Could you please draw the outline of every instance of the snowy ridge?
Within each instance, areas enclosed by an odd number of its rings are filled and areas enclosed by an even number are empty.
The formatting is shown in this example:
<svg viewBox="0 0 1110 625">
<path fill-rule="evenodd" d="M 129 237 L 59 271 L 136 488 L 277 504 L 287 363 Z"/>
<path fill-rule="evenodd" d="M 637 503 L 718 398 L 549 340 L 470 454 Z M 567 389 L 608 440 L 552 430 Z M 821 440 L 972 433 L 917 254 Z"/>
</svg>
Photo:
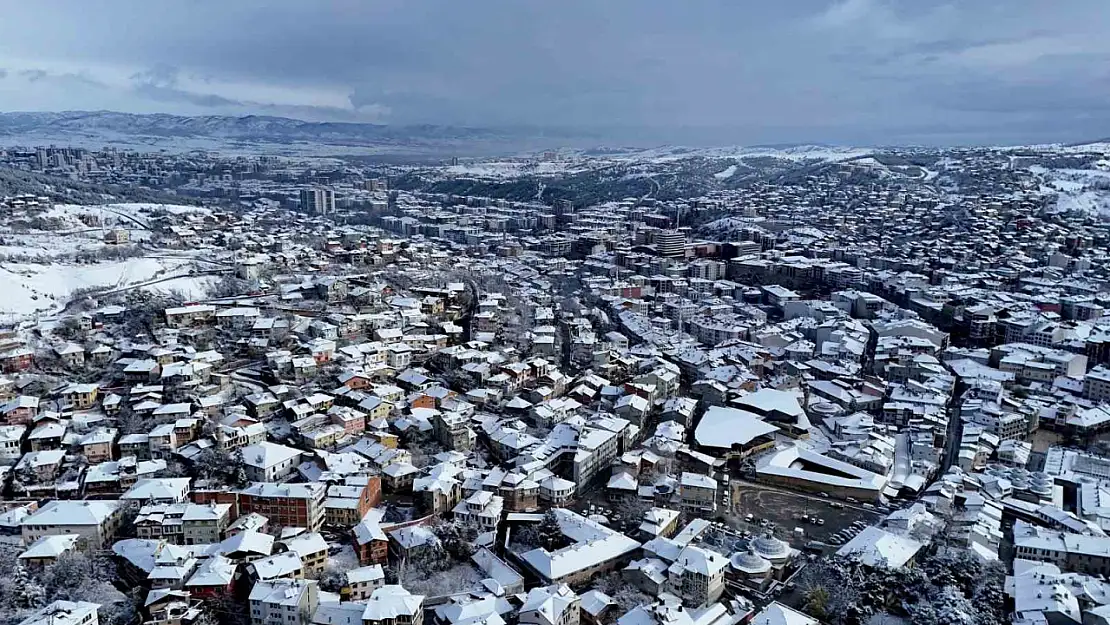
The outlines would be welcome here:
<svg viewBox="0 0 1110 625">
<path fill-rule="evenodd" d="M 94 149 L 109 145 L 121 148 L 148 151 L 154 148 L 176 152 L 215 150 L 230 154 L 256 154 L 310 156 L 373 154 L 443 154 L 463 152 L 473 154 L 507 154 L 569 141 L 583 143 L 580 136 L 546 129 L 541 134 L 525 129 L 502 129 L 425 125 L 396 126 L 350 122 L 313 122 L 274 116 L 183 116 L 163 114 L 132 114 L 107 111 L 69 111 L 45 113 L 17 112 L 0 114 L 0 146 L 32 146 L 52 143 Z"/>
<path fill-rule="evenodd" d="M 647 149 L 632 149 L 612 152 L 611 157 L 616 160 L 643 160 L 653 162 L 666 162 L 690 158 L 714 158 L 725 159 L 729 158 L 742 159 L 748 157 L 769 157 L 798 162 L 813 161 L 836 162 L 870 155 L 874 152 L 873 148 L 809 145 L 800 145 L 781 148 L 754 146 L 748 147 L 738 146 L 707 148 L 696 148 L 677 146 L 664 146 Z"/>
</svg>

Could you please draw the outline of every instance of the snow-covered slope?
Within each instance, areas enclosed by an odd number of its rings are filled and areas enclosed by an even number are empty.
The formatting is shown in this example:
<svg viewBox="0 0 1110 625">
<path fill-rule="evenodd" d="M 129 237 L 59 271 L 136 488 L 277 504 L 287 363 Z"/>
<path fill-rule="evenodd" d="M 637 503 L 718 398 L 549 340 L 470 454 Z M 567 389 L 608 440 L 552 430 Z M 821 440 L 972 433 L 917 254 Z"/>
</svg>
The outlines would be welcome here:
<svg viewBox="0 0 1110 625">
<path fill-rule="evenodd" d="M 0 318 L 55 311 L 65 305 L 75 290 L 88 288 L 113 289 L 135 286 L 159 292 L 179 291 L 191 298 L 200 297 L 216 277 L 193 274 L 195 270 L 209 270 L 217 267 L 202 261 L 201 250 L 150 251 L 141 245 L 151 239 L 150 221 L 157 210 L 176 214 L 205 213 L 209 209 L 187 206 L 135 203 L 86 206 L 59 204 L 40 216 L 51 228 L 38 230 L 25 224 L 17 229 L 7 221 L 0 231 Z M 132 245 L 112 246 L 104 243 L 105 232 L 118 228 L 128 230 Z"/>
<path fill-rule="evenodd" d="M 1043 180 L 1042 193 L 1056 193 L 1056 209 L 1061 212 L 1077 211 L 1110 219 L 1110 161 L 1100 160 L 1095 165 L 1097 169 L 1048 168 L 1041 166 L 1030 166 L 1030 171 L 1041 176 Z"/>
<path fill-rule="evenodd" d="M 141 115 L 106 111 L 71 111 L 55 113 L 0 113 L 0 145 L 41 145 L 53 143 L 94 148 L 110 145 L 139 150 L 164 149 L 173 151 L 218 150 L 229 153 L 257 153 L 301 155 L 400 153 L 428 154 L 463 153 L 476 154 L 510 153 L 539 145 L 550 145 L 578 138 L 548 130 L 541 136 L 525 131 L 429 125 L 392 126 L 365 123 L 315 122 L 273 116 L 181 116 L 162 114 Z"/>
<path fill-rule="evenodd" d="M 689 158 L 699 158 L 738 159 L 760 157 L 769 157 L 792 161 L 816 161 L 833 162 L 862 157 L 874 152 L 872 148 L 807 145 L 780 147 L 753 146 L 749 147 L 739 146 L 704 148 L 694 148 L 678 146 L 665 146 L 641 150 L 633 149 L 611 153 L 611 157 L 621 160 L 660 162 L 665 162 Z"/>
<path fill-rule="evenodd" d="M 4 295 L 0 300 L 0 312 L 4 317 L 29 315 L 38 312 L 54 311 L 65 305 L 69 297 L 75 290 L 94 287 L 120 288 L 144 283 L 163 277 L 187 273 L 191 263 L 188 259 L 134 258 L 127 260 L 86 265 L 60 264 L 0 263 L 0 290 Z"/>
</svg>

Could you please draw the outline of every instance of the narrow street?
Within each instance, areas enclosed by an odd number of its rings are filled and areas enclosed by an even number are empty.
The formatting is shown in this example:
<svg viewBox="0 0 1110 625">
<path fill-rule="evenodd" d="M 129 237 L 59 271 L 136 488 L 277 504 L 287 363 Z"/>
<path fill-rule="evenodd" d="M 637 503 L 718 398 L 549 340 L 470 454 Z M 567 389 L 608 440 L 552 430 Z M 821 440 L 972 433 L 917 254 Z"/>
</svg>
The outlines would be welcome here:
<svg viewBox="0 0 1110 625">
<path fill-rule="evenodd" d="M 948 419 L 948 427 L 945 453 L 942 461 L 940 473 L 942 475 L 947 472 L 950 467 L 957 463 L 962 433 L 962 423 L 959 415 L 962 396 L 965 390 L 964 385 L 958 382 L 946 407 Z"/>
</svg>

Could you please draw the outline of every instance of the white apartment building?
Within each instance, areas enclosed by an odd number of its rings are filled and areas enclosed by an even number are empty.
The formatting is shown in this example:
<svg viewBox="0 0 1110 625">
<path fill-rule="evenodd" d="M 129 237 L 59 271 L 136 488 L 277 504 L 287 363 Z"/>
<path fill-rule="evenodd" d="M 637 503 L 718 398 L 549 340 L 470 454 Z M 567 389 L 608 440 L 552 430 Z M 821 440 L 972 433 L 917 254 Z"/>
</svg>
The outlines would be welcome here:
<svg viewBox="0 0 1110 625">
<path fill-rule="evenodd" d="M 381 564 L 375 564 L 370 566 L 365 566 L 349 570 L 345 573 L 347 585 L 351 592 L 349 597 L 353 601 L 364 601 L 370 598 L 375 590 L 382 587 L 385 583 L 384 572 Z"/>
<path fill-rule="evenodd" d="M 1101 402 L 1110 402 L 1110 368 L 1104 366 L 1100 366 L 1093 369 L 1085 375 L 1083 391 L 1085 397 L 1094 401 Z"/>
<path fill-rule="evenodd" d="M 41 608 L 31 615 L 21 621 L 19 625 L 98 625 L 98 614 L 99 604 L 81 601 L 75 602 L 57 600 Z"/>
<path fill-rule="evenodd" d="M 301 452 L 296 449 L 269 442 L 263 442 L 258 444 L 244 447 L 240 450 L 248 479 L 260 482 L 278 482 L 291 475 L 300 461 Z"/>
<path fill-rule="evenodd" d="M 551 585 L 553 586 L 534 588 L 529 592 L 519 612 L 519 624 L 524 625 L 579 625 L 581 600 L 579 596 L 566 585 Z"/>
<path fill-rule="evenodd" d="M 495 531 L 500 521 L 504 507 L 504 499 L 487 491 L 476 491 L 453 508 L 454 517 L 464 524 L 477 528 L 481 532 Z"/>
<path fill-rule="evenodd" d="M 309 625 L 318 605 L 318 592 L 317 583 L 312 580 L 277 580 L 257 582 L 253 587 L 249 596 L 251 625 Z"/>
<path fill-rule="evenodd" d="M 89 500 L 85 501 L 58 500 L 50 502 L 31 515 L 23 519 L 20 525 L 24 542 L 30 544 L 47 535 L 60 535 L 75 534 L 81 537 L 86 549 L 100 549 L 105 547 L 111 542 L 119 528 L 123 507 L 118 501 Z"/>
<path fill-rule="evenodd" d="M 710 550 L 695 546 L 686 546 L 679 554 L 676 560 L 669 566 L 667 585 L 671 592 L 680 597 L 688 607 L 695 608 L 706 606 L 719 600 L 724 590 L 724 572 L 729 563 L 728 557 Z"/>
</svg>

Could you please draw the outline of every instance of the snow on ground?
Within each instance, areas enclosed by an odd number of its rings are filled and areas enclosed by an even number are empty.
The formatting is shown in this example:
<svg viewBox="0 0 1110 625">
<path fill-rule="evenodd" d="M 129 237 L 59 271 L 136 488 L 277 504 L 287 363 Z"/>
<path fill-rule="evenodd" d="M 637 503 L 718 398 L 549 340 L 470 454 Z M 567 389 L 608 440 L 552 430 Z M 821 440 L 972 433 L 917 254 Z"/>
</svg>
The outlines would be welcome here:
<svg viewBox="0 0 1110 625">
<path fill-rule="evenodd" d="M 141 228 L 133 219 L 145 224 L 150 215 L 157 211 L 165 211 L 175 215 L 190 214 L 202 215 L 211 213 L 210 209 L 196 206 L 148 203 L 117 203 L 98 205 L 73 205 L 67 204 L 55 205 L 45 216 L 64 219 L 74 228 L 90 228 L 81 219 L 84 215 L 96 218 L 107 227 L 117 226 L 130 229 Z"/>
<path fill-rule="evenodd" d="M 191 263 L 188 259 L 134 258 L 127 260 L 84 265 L 58 263 L 49 265 L 12 263 L 0 263 L 0 291 L 4 296 L 0 301 L 0 314 L 19 316 L 54 310 L 64 306 L 73 290 L 92 287 L 115 288 L 138 284 L 175 273 L 187 273 Z"/>
<path fill-rule="evenodd" d="M 1044 186 L 1041 188 L 1047 192 L 1055 191 L 1062 192 L 1078 192 L 1083 190 L 1085 186 L 1085 183 L 1073 180 L 1057 179 L 1048 180 L 1048 186 Z"/>
<path fill-rule="evenodd" d="M 732 177 L 735 173 L 737 169 L 737 165 L 733 164 L 724 170 L 720 172 L 714 174 L 714 177 L 718 179 L 726 179 Z"/>
<path fill-rule="evenodd" d="M 699 228 L 703 232 L 709 232 L 723 235 L 729 233 L 735 232 L 753 225 L 753 218 L 731 217 L 724 217 L 704 224 Z"/>
<path fill-rule="evenodd" d="M 1097 153 L 1110 154 L 1110 143 L 1106 142 L 1094 142 L 1085 144 L 1065 146 L 1056 144 L 1051 147 L 1056 151 L 1066 153 Z"/>
<path fill-rule="evenodd" d="M 209 209 L 190 206 L 143 203 L 121 203 L 89 206 L 60 204 L 45 213 L 44 217 L 61 222 L 58 230 L 12 230 L 0 227 L 0 287 L 6 295 L 0 302 L 0 315 L 23 316 L 60 309 L 74 290 L 88 288 L 115 288 L 135 285 L 159 293 L 178 291 L 191 298 L 201 298 L 216 279 L 209 276 L 189 276 L 190 270 L 200 253 L 199 249 L 124 260 L 112 253 L 113 248 L 102 241 L 109 228 L 127 229 L 133 242 L 149 240 L 152 234 L 146 227 L 154 211 L 165 211 L 176 214 L 207 214 Z M 89 256 L 75 257 L 79 252 L 102 251 L 103 261 L 94 263 L 72 261 L 89 261 Z"/>
<path fill-rule="evenodd" d="M 187 214 L 194 214 L 207 215 L 212 213 L 209 208 L 187 205 L 162 204 L 150 203 L 122 203 L 106 205 L 106 208 L 120 211 L 141 218 L 146 213 L 153 211 L 163 210 L 172 214 L 178 215 Z"/>
<path fill-rule="evenodd" d="M 57 257 L 71 255 L 84 251 L 92 251 L 107 247 L 98 236 L 79 234 L 65 235 L 36 232 L 34 233 L 0 233 L 0 256 L 14 260 L 30 260 L 41 259 L 45 262 Z"/>
<path fill-rule="evenodd" d="M 849 166 L 854 166 L 869 170 L 873 172 L 882 178 L 890 178 L 893 174 L 889 167 L 870 156 L 865 157 L 844 162 L 843 164 Z"/>
<path fill-rule="evenodd" d="M 518 177 L 524 175 L 554 175 L 579 172 L 589 169 L 590 162 L 581 160 L 540 161 L 538 160 L 506 160 L 476 161 L 445 167 L 442 172 L 455 176 L 501 179 Z"/>
<path fill-rule="evenodd" d="M 195 300 L 204 299 L 211 288 L 221 280 L 219 276 L 183 276 L 142 287 L 144 291 L 158 294 L 167 295 L 174 293 L 179 293 L 187 300 Z"/>
<path fill-rule="evenodd" d="M 129 230 L 133 241 L 142 241 L 150 238 L 150 233 L 119 214 L 98 206 L 57 205 L 42 216 L 56 222 L 57 229 L 44 230 L 0 228 L 0 256 L 16 262 L 31 261 L 49 262 L 59 257 L 72 256 L 80 252 L 96 251 L 106 247 L 103 241 L 106 233 L 112 228 L 123 228 Z"/>
<path fill-rule="evenodd" d="M 1110 192 L 1104 191 L 1083 191 L 1081 192 L 1063 192 L 1058 196 L 1056 206 L 1057 210 L 1063 212 L 1076 211 L 1099 216 L 1110 217 Z"/>
<path fill-rule="evenodd" d="M 1056 208 L 1060 212 L 1077 211 L 1110 218 L 1110 171 L 1102 169 L 1050 169 L 1036 165 L 1028 168 L 1032 173 L 1042 175 L 1045 181 L 1040 190 L 1045 193 L 1057 193 Z M 1099 161 L 1099 167 L 1105 161 Z"/>
<path fill-rule="evenodd" d="M 664 146 L 646 149 L 630 148 L 626 150 L 612 151 L 603 155 L 577 156 L 565 156 L 557 160 L 540 160 L 532 158 L 478 160 L 441 168 L 441 172 L 452 175 L 494 179 L 504 179 L 527 175 L 554 175 L 583 172 L 616 164 L 655 163 L 666 163 L 692 158 L 738 159 L 760 157 L 772 157 L 796 162 L 809 161 L 834 162 L 858 158 L 871 154 L 873 150 L 866 148 L 852 148 L 809 145 L 781 148 L 736 146 L 716 148 L 692 148 L 677 146 Z M 714 175 L 719 179 L 728 178 L 736 172 L 736 165 Z"/>
<path fill-rule="evenodd" d="M 343 572 L 360 567 L 359 559 L 352 546 L 347 543 L 343 543 L 339 551 L 327 558 L 325 569 Z"/>
<path fill-rule="evenodd" d="M 741 159 L 747 157 L 771 157 L 793 161 L 801 161 L 814 160 L 832 162 L 857 158 L 873 153 L 873 149 L 865 148 L 805 145 L 782 148 L 737 146 L 713 148 L 689 148 L 678 146 L 665 146 L 642 150 L 633 150 L 611 157 L 619 160 L 628 161 L 647 160 L 653 162 L 667 162 L 696 157 L 713 158 L 728 158 Z"/>
<path fill-rule="evenodd" d="M 435 597 L 464 592 L 477 588 L 484 577 L 475 566 L 468 563 L 460 563 L 447 570 L 429 573 L 414 567 L 404 571 L 402 582 L 403 586 L 415 594 L 420 594 Z"/>
</svg>

